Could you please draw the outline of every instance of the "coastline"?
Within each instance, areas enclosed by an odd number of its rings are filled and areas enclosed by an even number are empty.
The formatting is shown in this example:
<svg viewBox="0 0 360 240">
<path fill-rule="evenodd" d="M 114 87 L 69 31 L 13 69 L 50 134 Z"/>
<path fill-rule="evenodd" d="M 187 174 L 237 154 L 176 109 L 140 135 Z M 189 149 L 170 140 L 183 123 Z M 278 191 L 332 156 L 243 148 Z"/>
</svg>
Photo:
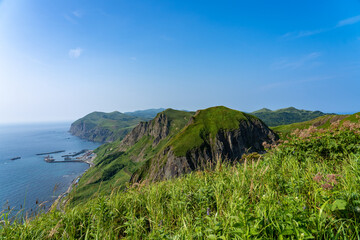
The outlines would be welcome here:
<svg viewBox="0 0 360 240">
<path fill-rule="evenodd" d="M 62 207 L 66 205 L 67 201 L 67 199 L 64 199 L 71 191 L 72 190 L 74 186 L 76 186 L 78 182 L 81 178 L 90 168 L 94 166 L 94 164 L 93 162 L 97 156 L 95 153 L 94 154 L 92 149 L 91 151 L 93 154 L 93 155 L 90 159 L 86 159 L 81 162 L 83 162 L 88 164 L 89 166 L 89 168 L 85 170 L 82 174 L 74 179 L 73 180 L 68 188 L 64 193 L 60 194 L 57 198 L 51 205 L 48 211 L 46 212 L 49 212 L 56 208 L 58 210 L 63 211 Z"/>
</svg>

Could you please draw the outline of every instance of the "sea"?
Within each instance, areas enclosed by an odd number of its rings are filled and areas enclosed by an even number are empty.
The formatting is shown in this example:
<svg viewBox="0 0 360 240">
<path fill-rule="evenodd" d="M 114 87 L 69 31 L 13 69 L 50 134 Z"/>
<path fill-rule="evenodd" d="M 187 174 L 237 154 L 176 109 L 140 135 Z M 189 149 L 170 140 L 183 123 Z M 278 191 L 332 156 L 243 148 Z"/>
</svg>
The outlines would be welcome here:
<svg viewBox="0 0 360 240">
<path fill-rule="evenodd" d="M 78 152 L 84 149 L 94 150 L 101 144 L 84 140 L 74 136 L 69 133 L 70 123 L 43 123 L 36 124 L 0 125 L 0 215 L 8 214 L 11 216 L 19 216 L 32 215 L 40 211 L 46 211 L 58 196 L 66 191 L 71 184 L 73 180 L 85 172 L 89 168 L 88 164 L 80 162 L 52 163 L 48 163 L 44 161 L 44 156 L 39 156 L 35 154 L 65 150 L 65 152 L 51 154 L 55 160 L 60 161 L 64 160 L 62 155 Z M 10 160 L 16 157 L 21 157 L 19 160 Z"/>
</svg>

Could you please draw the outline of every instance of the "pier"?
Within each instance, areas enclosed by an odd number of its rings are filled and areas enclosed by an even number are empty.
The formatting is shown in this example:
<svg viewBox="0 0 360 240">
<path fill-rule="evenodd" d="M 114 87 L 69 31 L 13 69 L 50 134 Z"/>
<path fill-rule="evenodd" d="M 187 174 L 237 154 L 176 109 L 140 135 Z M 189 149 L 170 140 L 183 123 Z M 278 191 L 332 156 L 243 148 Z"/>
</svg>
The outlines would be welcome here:
<svg viewBox="0 0 360 240">
<path fill-rule="evenodd" d="M 90 150 L 84 149 L 76 153 L 72 154 L 63 155 L 62 157 L 74 157 L 87 152 L 88 151 Z"/>
<path fill-rule="evenodd" d="M 59 151 L 55 151 L 51 152 L 41 153 L 36 154 L 37 156 L 46 155 L 54 154 L 58 153 L 65 152 L 65 150 L 61 150 Z"/>
</svg>

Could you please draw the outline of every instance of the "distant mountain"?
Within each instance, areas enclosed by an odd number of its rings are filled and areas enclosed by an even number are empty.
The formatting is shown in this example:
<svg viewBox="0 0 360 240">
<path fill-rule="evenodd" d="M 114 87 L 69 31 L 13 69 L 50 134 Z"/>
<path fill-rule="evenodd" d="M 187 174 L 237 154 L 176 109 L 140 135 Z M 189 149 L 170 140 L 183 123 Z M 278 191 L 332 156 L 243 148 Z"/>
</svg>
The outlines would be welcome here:
<svg viewBox="0 0 360 240">
<path fill-rule="evenodd" d="M 150 109 L 146 110 L 142 110 L 133 112 L 121 113 L 116 111 L 109 113 L 99 112 L 95 112 L 91 113 L 80 119 L 71 124 L 70 133 L 74 135 L 91 141 L 102 142 L 111 142 L 116 140 L 121 139 L 129 132 L 139 123 L 142 121 L 147 121 L 153 119 L 157 114 L 159 112 L 163 111 L 163 109 Z"/>
<path fill-rule="evenodd" d="M 286 108 L 273 111 L 269 109 L 265 108 L 255 111 L 251 113 L 250 114 L 255 116 L 259 118 L 264 121 L 267 125 L 272 127 L 276 126 L 289 124 L 311 120 L 321 116 L 328 115 L 320 111 L 316 111 L 300 110 L 293 107 L 288 107 L 290 108 Z"/>
<path fill-rule="evenodd" d="M 166 109 L 162 108 L 158 108 L 160 109 L 154 109 L 140 110 L 132 112 L 124 112 L 124 114 L 131 116 L 139 117 L 145 119 L 150 120 L 154 118 L 160 112 L 164 111 Z"/>
<path fill-rule="evenodd" d="M 169 109 L 157 114 L 153 120 L 139 123 L 122 141 L 117 141 L 103 145 L 96 150 L 97 157 L 95 161 L 95 166 L 87 171 L 81 179 L 75 193 L 70 196 L 74 205 L 90 197 L 94 192 L 101 191 L 107 193 L 116 188 L 124 188 L 127 182 L 156 181 L 172 178 L 196 170 L 201 170 L 213 166 L 220 159 L 231 161 L 241 158 L 244 153 L 259 152 L 264 151 L 262 142 L 273 143 L 278 139 L 277 135 L 260 120 L 254 116 L 224 107 L 220 106 L 197 111 L 196 113 Z"/>
</svg>

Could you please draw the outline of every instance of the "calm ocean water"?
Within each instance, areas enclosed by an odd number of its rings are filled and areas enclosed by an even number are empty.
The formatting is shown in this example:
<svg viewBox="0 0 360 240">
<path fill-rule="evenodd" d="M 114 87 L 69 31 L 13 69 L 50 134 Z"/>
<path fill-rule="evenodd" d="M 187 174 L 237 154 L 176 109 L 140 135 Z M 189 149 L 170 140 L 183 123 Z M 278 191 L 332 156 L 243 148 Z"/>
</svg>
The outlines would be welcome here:
<svg viewBox="0 0 360 240">
<path fill-rule="evenodd" d="M 75 162 L 63 163 L 46 163 L 43 156 L 36 156 L 37 153 L 65 150 L 66 152 L 55 154 L 50 154 L 57 160 L 63 160 L 62 155 L 69 153 L 81 151 L 83 149 L 96 149 L 100 144 L 83 140 L 73 136 L 68 133 L 70 123 L 51 124 L 13 125 L 0 125 L 0 211 L 8 208 L 13 209 L 13 213 L 22 208 L 30 213 L 38 209 L 36 202 L 47 202 L 45 205 L 47 209 L 55 199 L 69 187 L 73 179 L 80 175 L 88 168 L 88 164 Z M 20 156 L 22 158 L 14 161 L 9 159 Z"/>
</svg>

